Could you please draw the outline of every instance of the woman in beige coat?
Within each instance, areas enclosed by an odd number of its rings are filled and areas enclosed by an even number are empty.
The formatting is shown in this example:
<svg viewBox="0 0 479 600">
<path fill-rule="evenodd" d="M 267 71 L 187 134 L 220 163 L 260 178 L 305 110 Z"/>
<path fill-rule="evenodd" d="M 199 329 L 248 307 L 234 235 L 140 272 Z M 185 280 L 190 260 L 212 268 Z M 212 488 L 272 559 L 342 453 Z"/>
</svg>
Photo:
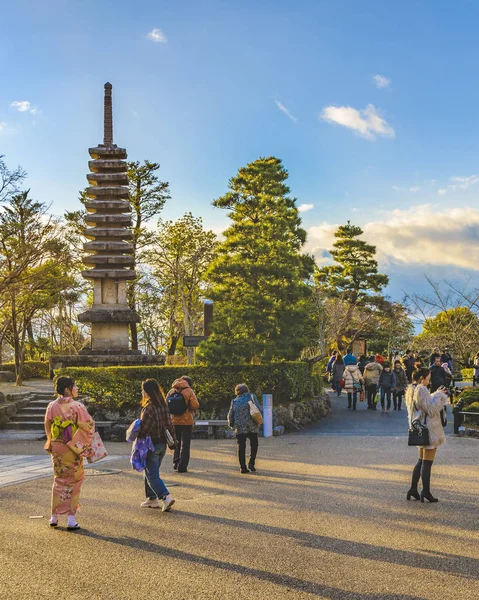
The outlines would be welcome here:
<svg viewBox="0 0 479 600">
<path fill-rule="evenodd" d="M 445 437 L 440 415 L 441 411 L 449 401 L 447 394 L 440 388 L 432 396 L 427 388 L 431 375 L 429 369 L 421 368 L 413 373 L 413 384 L 408 387 L 406 394 L 406 404 L 408 413 L 409 425 L 417 419 L 426 424 L 429 431 L 429 446 L 418 446 L 418 461 L 413 470 L 411 487 L 407 494 L 408 501 L 412 497 L 423 502 L 426 498 L 430 503 L 439 501 L 430 493 L 430 484 L 431 470 L 437 448 L 444 443 Z M 421 477 L 423 488 L 421 494 L 418 493 L 417 486 Z"/>
</svg>

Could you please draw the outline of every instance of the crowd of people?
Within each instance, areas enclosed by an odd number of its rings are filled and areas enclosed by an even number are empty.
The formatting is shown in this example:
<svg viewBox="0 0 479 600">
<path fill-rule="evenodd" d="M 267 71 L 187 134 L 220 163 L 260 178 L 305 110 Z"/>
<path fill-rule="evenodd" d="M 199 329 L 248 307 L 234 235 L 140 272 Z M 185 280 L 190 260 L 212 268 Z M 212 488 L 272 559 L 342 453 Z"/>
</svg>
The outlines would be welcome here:
<svg viewBox="0 0 479 600">
<path fill-rule="evenodd" d="M 339 397 L 346 390 L 349 410 L 357 410 L 358 395 L 361 401 L 367 398 L 367 410 L 377 410 L 376 403 L 380 401 L 382 413 L 389 414 L 392 404 L 395 410 L 401 411 L 404 399 L 408 416 L 409 428 L 416 422 L 427 430 L 427 444 L 418 445 L 418 460 L 412 472 L 411 486 L 406 495 L 407 500 L 415 499 L 422 501 L 437 502 L 438 498 L 433 496 L 430 489 L 431 472 L 437 449 L 445 442 L 444 428 L 447 423 L 446 412 L 449 401 L 448 389 L 453 381 L 452 369 L 453 369 L 452 357 L 448 349 L 435 348 L 429 357 L 429 368 L 416 352 L 408 349 L 402 358 L 399 353 L 394 353 L 391 363 L 381 355 L 373 354 L 368 358 L 364 355 L 356 357 L 349 350 L 344 357 L 337 351 L 332 352 L 327 368 L 332 388 Z M 475 376 L 479 376 L 479 352 L 474 361 Z M 418 485 L 422 480 L 422 490 L 419 494 Z"/>
<path fill-rule="evenodd" d="M 357 410 L 358 400 L 366 400 L 367 410 L 377 410 L 377 404 L 380 404 L 382 414 L 388 414 L 391 410 L 402 411 L 407 386 L 413 382 L 413 373 L 419 369 L 426 367 L 423 360 L 417 352 L 408 349 L 401 358 L 400 352 L 394 352 L 390 362 L 381 354 L 361 355 L 357 358 L 349 349 L 343 357 L 339 351 L 333 351 L 327 366 L 327 372 L 332 388 L 339 398 L 345 390 L 347 397 L 349 410 Z M 443 350 L 435 348 L 429 358 L 429 367 L 431 375 L 429 386 L 430 391 L 434 392 L 441 387 L 449 388 L 453 379 L 452 371 L 453 367 L 452 358 L 447 347 Z M 477 370 L 479 376 L 479 354 L 477 360 Z"/>
<path fill-rule="evenodd" d="M 132 452 L 132 466 L 144 472 L 145 500 L 139 505 L 143 508 L 161 508 L 164 513 L 170 511 L 175 502 L 160 475 L 160 468 L 168 446 L 173 450 L 173 469 L 179 473 L 186 473 L 188 468 L 194 416 L 200 405 L 192 388 L 193 382 L 187 375 L 173 381 L 171 390 L 165 395 L 156 380 L 148 379 L 142 383 L 141 412 L 135 437 L 139 447 Z M 57 399 L 48 404 L 45 416 L 46 451 L 51 454 L 54 473 L 54 479 L 52 493 L 50 527 L 58 527 L 59 516 L 67 516 L 67 530 L 72 531 L 80 528 L 76 516 L 79 505 L 80 490 L 84 479 L 84 458 L 92 444 L 95 428 L 95 424 L 84 404 L 76 400 L 78 393 L 77 385 L 71 377 L 58 377 L 56 384 Z M 234 430 L 238 446 L 238 457 L 242 474 L 256 471 L 255 464 L 258 448 L 259 423 L 252 416 L 252 412 L 262 411 L 256 396 L 250 392 L 247 385 L 243 383 L 235 386 L 235 397 L 231 403 L 228 415 L 229 426 Z M 250 443 L 250 458 L 246 465 L 246 442 L 248 438 Z"/>
</svg>

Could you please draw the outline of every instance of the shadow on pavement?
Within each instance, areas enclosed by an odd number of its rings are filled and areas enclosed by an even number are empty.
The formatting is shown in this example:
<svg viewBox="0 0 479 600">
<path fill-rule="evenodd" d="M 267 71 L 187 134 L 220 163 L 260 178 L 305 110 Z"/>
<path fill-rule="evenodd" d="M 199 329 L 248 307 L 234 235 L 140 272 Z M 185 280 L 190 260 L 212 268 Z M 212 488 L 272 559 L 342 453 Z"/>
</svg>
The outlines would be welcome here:
<svg viewBox="0 0 479 600">
<path fill-rule="evenodd" d="M 385 596 L 384 593 L 378 594 L 374 593 L 352 592 L 281 574 L 275 573 L 209 558 L 129 537 L 118 537 L 106 536 L 85 530 L 80 530 L 75 534 L 140 550 L 164 556 L 226 571 L 230 571 L 295 590 L 334 600 L 338 598 L 346 600 L 427 600 L 422 596 L 415 596 L 399 594 L 392 594 Z M 223 519 L 213 519 L 221 522 Z"/>
</svg>

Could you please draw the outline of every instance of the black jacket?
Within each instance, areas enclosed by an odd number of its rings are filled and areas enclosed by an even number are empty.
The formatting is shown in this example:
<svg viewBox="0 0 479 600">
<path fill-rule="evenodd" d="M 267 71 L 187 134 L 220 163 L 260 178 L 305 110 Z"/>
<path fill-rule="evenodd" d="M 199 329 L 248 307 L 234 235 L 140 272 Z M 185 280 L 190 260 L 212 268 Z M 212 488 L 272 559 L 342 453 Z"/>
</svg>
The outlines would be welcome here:
<svg viewBox="0 0 479 600">
<path fill-rule="evenodd" d="M 435 391 L 441 386 L 447 386 L 446 377 L 446 373 L 442 366 L 432 366 L 430 369 L 431 375 L 430 386 L 431 392 Z"/>
</svg>

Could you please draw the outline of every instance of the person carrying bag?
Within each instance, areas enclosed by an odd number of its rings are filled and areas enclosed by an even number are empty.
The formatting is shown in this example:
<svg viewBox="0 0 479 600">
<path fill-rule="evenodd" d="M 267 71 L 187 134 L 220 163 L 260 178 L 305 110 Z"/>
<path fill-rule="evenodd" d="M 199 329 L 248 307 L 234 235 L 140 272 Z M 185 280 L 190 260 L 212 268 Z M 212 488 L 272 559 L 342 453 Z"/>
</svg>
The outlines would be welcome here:
<svg viewBox="0 0 479 600">
<path fill-rule="evenodd" d="M 236 398 L 232 400 L 229 412 L 227 417 L 230 428 L 235 431 L 238 447 L 238 457 L 240 465 L 240 472 L 244 474 L 256 471 L 255 464 L 258 447 L 258 436 L 259 428 L 263 420 L 261 412 L 261 408 L 255 395 L 250 393 L 247 384 L 238 384 L 235 388 Z M 246 466 L 246 440 L 250 439 L 250 444 L 251 452 L 248 466 Z"/>
</svg>

